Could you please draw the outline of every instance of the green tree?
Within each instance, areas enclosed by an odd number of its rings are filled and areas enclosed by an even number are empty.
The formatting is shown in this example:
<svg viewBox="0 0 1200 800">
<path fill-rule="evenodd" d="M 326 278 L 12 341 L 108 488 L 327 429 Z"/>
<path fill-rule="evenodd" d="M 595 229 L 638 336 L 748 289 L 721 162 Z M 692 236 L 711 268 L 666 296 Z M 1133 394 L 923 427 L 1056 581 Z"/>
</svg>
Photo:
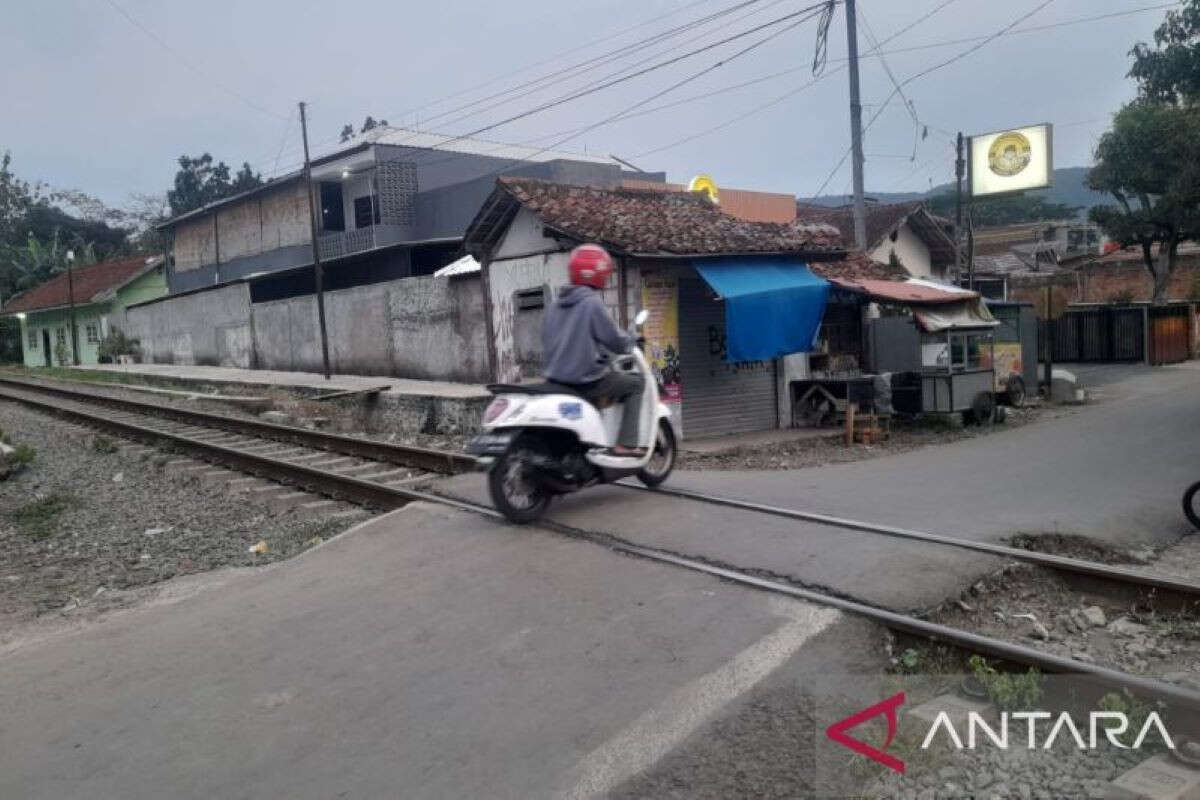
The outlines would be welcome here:
<svg viewBox="0 0 1200 800">
<path fill-rule="evenodd" d="M 1179 244 L 1200 234 L 1200 109 L 1134 101 L 1115 115 L 1112 129 L 1102 136 L 1095 150 L 1096 163 L 1089 175 L 1089 185 L 1094 189 L 1112 194 L 1117 203 L 1092 207 L 1090 216 L 1110 237 L 1125 246 L 1140 246 L 1144 265 L 1154 281 L 1153 303 L 1166 303 L 1169 278 L 1174 269 Z"/>
<path fill-rule="evenodd" d="M 345 124 L 340 132 L 339 139 L 340 143 L 345 143 L 355 138 L 355 136 L 363 134 L 378 127 L 388 127 L 388 122 L 386 119 L 376 120 L 368 114 L 357 134 L 352 124 Z"/>
<path fill-rule="evenodd" d="M 253 171 L 248 162 L 244 162 L 241 169 L 232 178 L 229 166 L 222 161 L 214 164 L 212 155 L 207 152 L 198 157 L 180 156 L 178 160 L 179 168 L 174 179 L 174 188 L 168 191 L 167 198 L 172 216 L 177 216 L 199 208 L 205 205 L 262 185 L 261 175 Z"/>
<path fill-rule="evenodd" d="M 1154 46 L 1140 42 L 1129 52 L 1134 61 L 1128 75 L 1138 82 L 1138 98 L 1116 113 L 1112 129 L 1103 135 L 1095 151 L 1096 164 L 1089 174 L 1088 183 L 1094 189 L 1112 194 L 1117 203 L 1093 207 L 1089 215 L 1112 238 L 1127 246 L 1136 245 L 1141 249 L 1144 265 L 1154 280 L 1154 303 L 1165 303 L 1170 276 L 1174 269 L 1179 243 L 1200 234 L 1200 0 L 1187 0 L 1180 9 L 1171 9 L 1156 32 Z"/>
<path fill-rule="evenodd" d="M 1200 99 L 1200 0 L 1186 0 L 1182 8 L 1169 10 L 1162 24 L 1156 29 L 1153 47 L 1146 43 L 1137 43 L 1130 53 L 1135 61 L 1128 74 L 1138 82 L 1139 96 L 1152 102 L 1176 105 L 1193 105 Z"/>
</svg>

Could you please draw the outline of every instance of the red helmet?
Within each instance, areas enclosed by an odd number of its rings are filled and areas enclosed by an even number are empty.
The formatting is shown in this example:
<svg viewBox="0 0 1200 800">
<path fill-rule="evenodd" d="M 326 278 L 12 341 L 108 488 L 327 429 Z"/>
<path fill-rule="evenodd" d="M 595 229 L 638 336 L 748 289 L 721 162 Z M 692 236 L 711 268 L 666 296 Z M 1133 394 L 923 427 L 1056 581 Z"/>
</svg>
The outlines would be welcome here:
<svg viewBox="0 0 1200 800">
<path fill-rule="evenodd" d="M 612 258 L 603 247 L 593 244 L 581 244 L 571 252 L 568 269 L 570 283 L 576 285 L 586 285 L 598 289 L 602 289 L 606 286 L 609 275 L 615 270 Z"/>
</svg>

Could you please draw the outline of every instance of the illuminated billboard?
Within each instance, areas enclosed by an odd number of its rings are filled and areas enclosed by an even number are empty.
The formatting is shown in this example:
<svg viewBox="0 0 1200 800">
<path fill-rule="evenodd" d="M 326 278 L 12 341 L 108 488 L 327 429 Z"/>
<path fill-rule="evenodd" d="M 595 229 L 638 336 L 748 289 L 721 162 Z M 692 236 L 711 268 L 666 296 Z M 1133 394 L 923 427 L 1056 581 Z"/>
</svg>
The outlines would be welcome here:
<svg viewBox="0 0 1200 800">
<path fill-rule="evenodd" d="M 1009 194 L 1052 186 L 1053 172 L 1052 145 L 1052 125 L 1046 123 L 1031 126 L 973 136 L 969 140 L 968 175 L 969 195 L 974 198 Z"/>
</svg>

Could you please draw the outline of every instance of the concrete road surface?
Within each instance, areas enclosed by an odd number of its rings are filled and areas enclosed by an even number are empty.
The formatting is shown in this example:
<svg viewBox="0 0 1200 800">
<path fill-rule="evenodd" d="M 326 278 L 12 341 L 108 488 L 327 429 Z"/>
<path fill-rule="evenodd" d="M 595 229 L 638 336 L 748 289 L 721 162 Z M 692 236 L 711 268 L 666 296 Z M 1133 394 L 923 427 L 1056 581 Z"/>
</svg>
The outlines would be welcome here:
<svg viewBox="0 0 1200 800">
<path fill-rule="evenodd" d="M 709 577 L 615 554 L 602 547 L 534 530 L 517 530 L 456 511 L 419 504 L 380 518 L 289 563 L 186 580 L 159 602 L 0 656 L 0 798 L 512 798 L 601 796 L 646 769 L 640 781 L 692 784 L 696 796 L 730 796 L 748 791 L 741 781 L 765 781 L 783 795 L 811 792 L 810 725 L 795 713 L 804 675 L 878 667 L 862 649 L 865 625 L 841 622 L 837 612 L 722 583 Z M 726 719 L 720 753 L 707 752 L 704 728 Z M 675 750 L 669 769 L 655 764 Z"/>
</svg>

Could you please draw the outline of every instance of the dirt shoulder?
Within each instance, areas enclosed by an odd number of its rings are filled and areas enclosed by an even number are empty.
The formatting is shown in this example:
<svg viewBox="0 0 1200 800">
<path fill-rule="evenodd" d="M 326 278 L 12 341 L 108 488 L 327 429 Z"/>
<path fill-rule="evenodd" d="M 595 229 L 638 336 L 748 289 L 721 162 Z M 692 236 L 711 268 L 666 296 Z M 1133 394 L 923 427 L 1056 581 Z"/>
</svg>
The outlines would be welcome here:
<svg viewBox="0 0 1200 800">
<path fill-rule="evenodd" d="M 287 558 L 314 545 L 356 522 L 354 517 L 307 518 L 293 510 L 275 510 L 216 483 L 208 484 L 163 470 L 170 456 L 153 451 L 137 457 L 122 442 L 9 402 L 0 402 L 0 427 L 12 441 L 32 448 L 34 458 L 21 470 L 0 484 L 0 643 L 13 627 L 47 614 L 82 615 L 130 604 L 144 588 L 176 576 L 233 566 L 253 566 Z M 264 540 L 267 544 L 266 553 L 251 553 L 248 548 Z"/>
</svg>

